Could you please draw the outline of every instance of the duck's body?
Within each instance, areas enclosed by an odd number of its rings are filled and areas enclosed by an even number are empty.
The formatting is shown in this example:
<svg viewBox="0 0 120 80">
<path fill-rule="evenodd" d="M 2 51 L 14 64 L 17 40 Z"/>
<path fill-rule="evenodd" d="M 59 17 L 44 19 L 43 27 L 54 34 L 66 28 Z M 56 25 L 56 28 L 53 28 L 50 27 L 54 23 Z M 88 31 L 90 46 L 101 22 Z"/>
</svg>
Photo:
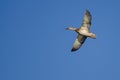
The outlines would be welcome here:
<svg viewBox="0 0 120 80">
<path fill-rule="evenodd" d="M 78 35 L 77 39 L 76 39 L 73 47 L 71 51 L 75 51 L 79 49 L 82 45 L 88 36 L 89 37 L 95 39 L 96 37 L 96 35 L 90 32 L 91 20 L 92 18 L 90 13 L 87 9 L 83 20 L 82 26 L 80 28 L 76 28 L 70 27 L 66 29 L 69 30 L 73 30 L 77 32 L 78 34 Z"/>
<path fill-rule="evenodd" d="M 76 30 L 76 32 L 80 34 L 81 35 L 92 38 L 96 38 L 96 35 L 90 32 L 88 28 L 84 27 L 80 27 L 82 28 Z"/>
</svg>

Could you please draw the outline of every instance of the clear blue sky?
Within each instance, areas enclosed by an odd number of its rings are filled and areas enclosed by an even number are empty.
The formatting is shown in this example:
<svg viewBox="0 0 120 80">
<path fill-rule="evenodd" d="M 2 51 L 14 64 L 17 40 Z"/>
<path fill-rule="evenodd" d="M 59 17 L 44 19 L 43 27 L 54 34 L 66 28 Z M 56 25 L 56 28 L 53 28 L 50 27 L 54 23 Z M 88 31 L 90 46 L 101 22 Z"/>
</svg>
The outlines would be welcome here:
<svg viewBox="0 0 120 80">
<path fill-rule="evenodd" d="M 120 80 L 120 35 L 120 0 L 81 0 L 1 0 L 0 3 L 0 80 Z M 73 52 L 70 51 L 73 45 L 75 39 L 77 35 L 75 32 L 65 30 L 66 27 L 72 26 L 76 27 L 80 27 L 83 16 L 86 9 L 90 11 L 92 15 L 92 22 L 91 31 L 97 34 L 97 39 L 92 39 L 88 38 L 83 45 L 79 51 Z"/>
</svg>

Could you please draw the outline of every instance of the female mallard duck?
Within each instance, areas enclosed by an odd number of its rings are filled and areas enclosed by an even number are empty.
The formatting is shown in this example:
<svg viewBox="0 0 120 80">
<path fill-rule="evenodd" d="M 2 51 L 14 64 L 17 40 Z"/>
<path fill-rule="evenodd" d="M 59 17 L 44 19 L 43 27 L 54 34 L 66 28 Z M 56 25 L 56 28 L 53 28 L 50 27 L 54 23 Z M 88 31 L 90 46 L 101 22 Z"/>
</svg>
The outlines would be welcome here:
<svg viewBox="0 0 120 80">
<path fill-rule="evenodd" d="M 91 20 L 92 18 L 90 12 L 87 10 L 86 10 L 82 24 L 83 25 L 79 28 L 69 27 L 65 29 L 70 30 L 72 30 L 78 33 L 78 35 L 75 41 L 72 49 L 71 50 L 71 51 L 75 51 L 79 49 L 82 45 L 88 36 L 89 37 L 95 39 L 96 37 L 96 35 L 90 32 Z"/>
</svg>

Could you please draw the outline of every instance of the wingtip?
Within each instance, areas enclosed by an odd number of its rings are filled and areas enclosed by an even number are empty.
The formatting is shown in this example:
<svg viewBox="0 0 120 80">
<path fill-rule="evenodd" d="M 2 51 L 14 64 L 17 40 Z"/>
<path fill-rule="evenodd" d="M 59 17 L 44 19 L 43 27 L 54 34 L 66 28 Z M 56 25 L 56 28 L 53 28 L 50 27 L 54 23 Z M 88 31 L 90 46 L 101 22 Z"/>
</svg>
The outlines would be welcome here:
<svg viewBox="0 0 120 80">
<path fill-rule="evenodd" d="M 89 11 L 87 8 L 86 11 Z"/>
<path fill-rule="evenodd" d="M 90 13 L 91 12 L 87 9 L 86 8 L 86 13 Z"/>
<path fill-rule="evenodd" d="M 72 48 L 71 51 L 72 52 L 76 51 L 77 49 Z"/>
<path fill-rule="evenodd" d="M 91 17 L 92 17 L 90 11 L 86 9 L 86 10 L 85 14 Z"/>
</svg>

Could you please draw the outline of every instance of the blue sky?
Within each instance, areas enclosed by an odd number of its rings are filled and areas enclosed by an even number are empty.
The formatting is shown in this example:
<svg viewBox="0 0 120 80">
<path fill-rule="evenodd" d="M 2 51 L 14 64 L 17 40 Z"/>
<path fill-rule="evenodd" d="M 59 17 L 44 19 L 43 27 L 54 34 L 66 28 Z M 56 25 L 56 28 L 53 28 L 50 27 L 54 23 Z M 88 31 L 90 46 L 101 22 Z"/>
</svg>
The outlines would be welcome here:
<svg viewBox="0 0 120 80">
<path fill-rule="evenodd" d="M 2 0 L 0 3 L 0 37 L 1 35 L 0 42 L 0 80 L 120 80 L 120 42 L 120 36 L 119 38 L 120 30 L 120 9 L 119 0 L 98 0 L 100 1 L 92 0 L 93 1 L 87 0 L 32 0 Z M 88 38 L 83 45 L 79 51 L 73 52 L 70 51 L 73 45 L 75 39 L 77 35 L 75 32 L 65 30 L 66 27 L 72 26 L 76 27 L 80 27 L 86 8 L 90 11 L 92 15 L 92 22 L 91 31 L 97 35 L 97 39 L 92 39 Z"/>
</svg>

